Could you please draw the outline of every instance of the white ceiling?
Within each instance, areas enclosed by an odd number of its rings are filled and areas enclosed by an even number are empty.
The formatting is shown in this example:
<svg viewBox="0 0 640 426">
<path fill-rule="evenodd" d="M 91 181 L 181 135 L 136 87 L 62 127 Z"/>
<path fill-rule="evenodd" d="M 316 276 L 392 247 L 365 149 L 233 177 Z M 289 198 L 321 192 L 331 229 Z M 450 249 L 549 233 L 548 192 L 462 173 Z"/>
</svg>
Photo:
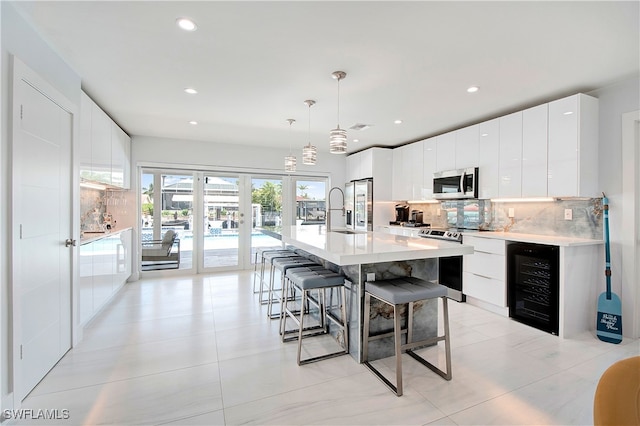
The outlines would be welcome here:
<svg viewBox="0 0 640 426">
<path fill-rule="evenodd" d="M 82 78 L 84 90 L 130 134 L 248 145 L 288 147 L 290 142 L 301 148 L 308 140 L 308 113 L 305 98 L 318 101 L 311 111 L 311 142 L 321 150 L 328 150 L 328 131 L 337 125 L 337 82 L 331 78 L 332 71 L 343 70 L 348 75 L 340 84 L 340 126 L 346 129 L 357 123 L 373 125 L 365 131 L 349 131 L 349 153 L 371 146 L 394 146 L 428 137 L 577 92 L 587 92 L 639 74 L 640 63 L 639 2 L 431 2 L 363 1 L 341 2 L 150 1 L 18 2 L 14 5 Z M 199 30 L 190 34 L 177 28 L 174 21 L 183 15 L 195 19 Z M 472 95 L 465 92 L 469 85 L 479 85 L 480 91 Z M 184 87 L 195 87 L 200 94 L 186 95 Z M 297 119 L 290 133 L 286 118 Z M 197 119 L 197 127 L 187 123 Z"/>
</svg>

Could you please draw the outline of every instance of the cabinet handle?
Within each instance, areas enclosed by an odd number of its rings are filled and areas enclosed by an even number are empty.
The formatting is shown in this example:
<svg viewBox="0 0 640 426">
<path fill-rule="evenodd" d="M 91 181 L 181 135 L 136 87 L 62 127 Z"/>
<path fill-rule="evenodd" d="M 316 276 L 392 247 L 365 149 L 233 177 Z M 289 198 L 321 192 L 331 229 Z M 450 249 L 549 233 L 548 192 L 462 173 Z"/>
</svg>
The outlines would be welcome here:
<svg viewBox="0 0 640 426">
<path fill-rule="evenodd" d="M 65 247 L 76 246 L 77 244 L 76 240 L 74 239 L 66 239 L 65 243 Z"/>
</svg>

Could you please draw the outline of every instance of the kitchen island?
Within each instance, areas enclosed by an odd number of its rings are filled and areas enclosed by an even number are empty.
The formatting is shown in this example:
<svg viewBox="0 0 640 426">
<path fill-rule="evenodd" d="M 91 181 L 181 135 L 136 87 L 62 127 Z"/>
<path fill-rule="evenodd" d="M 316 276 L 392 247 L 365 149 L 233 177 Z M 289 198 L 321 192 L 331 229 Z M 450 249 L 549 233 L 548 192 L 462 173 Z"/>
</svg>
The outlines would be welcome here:
<svg viewBox="0 0 640 426">
<path fill-rule="evenodd" d="M 282 241 L 306 252 L 329 269 L 342 272 L 347 278 L 350 353 L 358 362 L 362 362 L 362 331 L 365 281 L 374 277 L 379 280 L 403 276 L 411 276 L 427 280 L 438 280 L 437 259 L 441 257 L 468 255 L 473 253 L 473 247 L 452 242 L 388 234 L 381 232 L 368 232 L 339 229 L 327 232 L 326 226 L 295 226 L 282 228 Z M 437 335 L 437 300 L 416 303 L 414 314 L 415 339 L 419 339 Z M 391 330 L 393 326 L 389 314 L 382 304 L 372 303 L 371 326 L 372 335 Z M 369 351 L 369 360 L 387 357 L 393 355 L 393 343 L 390 337 L 370 342 Z"/>
</svg>

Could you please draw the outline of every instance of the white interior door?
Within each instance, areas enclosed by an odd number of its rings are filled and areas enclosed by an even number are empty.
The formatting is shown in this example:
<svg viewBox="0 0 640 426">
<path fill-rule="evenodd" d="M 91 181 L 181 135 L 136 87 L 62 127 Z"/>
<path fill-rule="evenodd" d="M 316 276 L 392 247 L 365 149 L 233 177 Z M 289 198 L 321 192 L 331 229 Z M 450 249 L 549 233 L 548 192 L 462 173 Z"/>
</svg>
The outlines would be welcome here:
<svg viewBox="0 0 640 426">
<path fill-rule="evenodd" d="M 66 99 L 14 57 L 12 169 L 12 210 L 13 298 L 14 394 L 16 401 L 21 401 L 71 347 L 71 262 L 72 248 L 65 246 L 65 240 L 71 238 L 71 146 L 73 131 L 73 115 Z"/>
</svg>

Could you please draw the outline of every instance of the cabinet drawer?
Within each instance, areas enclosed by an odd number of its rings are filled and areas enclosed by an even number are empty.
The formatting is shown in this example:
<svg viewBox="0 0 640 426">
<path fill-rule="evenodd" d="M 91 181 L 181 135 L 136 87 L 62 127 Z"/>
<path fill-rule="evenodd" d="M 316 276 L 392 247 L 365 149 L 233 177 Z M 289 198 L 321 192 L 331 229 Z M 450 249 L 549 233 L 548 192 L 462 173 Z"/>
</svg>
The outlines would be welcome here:
<svg viewBox="0 0 640 426">
<path fill-rule="evenodd" d="M 463 244 L 465 244 L 474 246 L 475 251 L 504 255 L 505 253 L 505 241 L 500 239 L 495 239 L 476 237 L 464 235 L 463 238 Z"/>
<path fill-rule="evenodd" d="M 505 281 L 505 256 L 475 251 L 473 255 L 465 256 L 463 258 L 463 270 L 474 274 Z"/>
<path fill-rule="evenodd" d="M 465 272 L 463 274 L 463 293 L 469 296 L 492 304 L 498 306 L 503 307 L 507 307 L 507 298 L 505 281 L 488 278 Z"/>
</svg>

